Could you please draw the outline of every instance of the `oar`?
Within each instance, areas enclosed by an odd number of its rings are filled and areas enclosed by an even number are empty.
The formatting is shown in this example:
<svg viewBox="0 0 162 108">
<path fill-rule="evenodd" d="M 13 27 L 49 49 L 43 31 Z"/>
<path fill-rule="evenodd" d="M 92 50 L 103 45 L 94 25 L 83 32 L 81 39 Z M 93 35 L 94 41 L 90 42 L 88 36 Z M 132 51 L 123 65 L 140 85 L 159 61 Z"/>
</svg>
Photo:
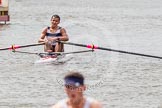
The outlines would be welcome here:
<svg viewBox="0 0 162 108">
<path fill-rule="evenodd" d="M 68 54 L 73 54 L 82 53 L 89 52 L 93 52 L 93 50 L 85 50 L 81 51 L 67 52 L 49 52 L 39 53 L 29 52 L 23 51 L 19 51 L 13 50 L 13 52 L 20 53 L 28 54 L 32 54 L 40 56 L 43 54 L 46 55 L 61 55 L 65 54 L 63 55 Z"/>
<path fill-rule="evenodd" d="M 93 52 L 95 50 L 83 50 L 85 51 L 80 51 L 68 52 L 62 52 L 62 54 L 73 54 L 82 53 L 89 52 Z"/>
<path fill-rule="evenodd" d="M 0 48 L 0 51 L 5 50 L 14 50 L 15 49 L 28 47 L 35 46 L 44 45 L 46 43 L 39 43 L 35 44 L 32 44 L 19 46 L 17 45 L 13 45 L 10 47 L 4 48 Z"/>
<path fill-rule="evenodd" d="M 158 56 L 151 55 L 138 53 L 125 51 L 113 49 L 109 48 L 99 47 L 92 44 L 93 45 L 88 45 L 75 43 L 69 42 L 60 41 L 60 43 L 67 44 L 67 45 L 71 45 L 83 47 L 94 49 L 97 49 L 109 51 L 122 53 L 134 55 L 142 56 L 146 57 L 157 58 L 162 59 L 162 57 Z"/>
<path fill-rule="evenodd" d="M 38 55 L 39 57 L 40 53 L 29 52 L 23 51 L 18 51 L 14 50 L 12 52 L 16 53 L 14 52 L 19 53 L 29 54 Z"/>
</svg>

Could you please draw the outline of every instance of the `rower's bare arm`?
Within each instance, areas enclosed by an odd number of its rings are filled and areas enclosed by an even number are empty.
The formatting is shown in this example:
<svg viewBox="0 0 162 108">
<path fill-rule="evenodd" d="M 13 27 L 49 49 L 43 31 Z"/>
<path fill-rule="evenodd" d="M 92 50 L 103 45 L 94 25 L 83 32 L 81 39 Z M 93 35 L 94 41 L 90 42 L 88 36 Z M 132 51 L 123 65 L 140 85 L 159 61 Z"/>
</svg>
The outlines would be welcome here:
<svg viewBox="0 0 162 108">
<path fill-rule="evenodd" d="M 89 108 L 102 108 L 101 102 L 100 104 L 98 101 L 94 101 L 91 105 L 91 107 Z"/>
<path fill-rule="evenodd" d="M 40 37 L 38 41 L 39 43 L 44 42 L 45 42 L 45 38 L 47 30 L 46 27 L 42 32 Z"/>
<path fill-rule="evenodd" d="M 68 41 L 69 39 L 69 38 L 67 34 L 65 29 L 63 27 L 61 30 L 62 37 L 61 35 L 60 40 L 63 41 Z"/>
</svg>

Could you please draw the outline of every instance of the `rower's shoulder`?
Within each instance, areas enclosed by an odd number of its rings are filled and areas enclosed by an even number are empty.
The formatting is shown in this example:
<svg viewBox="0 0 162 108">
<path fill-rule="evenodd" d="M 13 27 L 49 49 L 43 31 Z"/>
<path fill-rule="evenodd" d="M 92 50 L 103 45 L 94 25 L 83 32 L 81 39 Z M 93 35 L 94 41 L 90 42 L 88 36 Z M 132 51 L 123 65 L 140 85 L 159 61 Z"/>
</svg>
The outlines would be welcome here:
<svg viewBox="0 0 162 108">
<path fill-rule="evenodd" d="M 46 28 L 45 26 L 42 30 L 42 33 L 46 33 L 47 31 L 50 27 L 48 25 Z"/>
<path fill-rule="evenodd" d="M 95 102 L 94 100 L 91 104 L 91 108 L 102 108 L 102 106 L 100 102 L 95 100 Z"/>
<path fill-rule="evenodd" d="M 90 108 L 102 108 L 102 105 L 99 101 L 92 98 L 87 98 L 89 99 L 91 104 L 90 103 Z"/>
<path fill-rule="evenodd" d="M 64 29 L 66 28 L 58 26 L 58 29 L 62 31 L 66 30 Z"/>
</svg>

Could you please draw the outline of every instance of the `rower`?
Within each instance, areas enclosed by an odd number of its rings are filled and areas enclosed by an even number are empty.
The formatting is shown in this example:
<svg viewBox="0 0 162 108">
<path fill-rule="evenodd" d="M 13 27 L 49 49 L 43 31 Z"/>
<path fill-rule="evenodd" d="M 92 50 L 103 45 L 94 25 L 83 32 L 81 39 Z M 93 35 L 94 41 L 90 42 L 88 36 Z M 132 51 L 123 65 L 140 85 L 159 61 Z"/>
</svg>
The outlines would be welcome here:
<svg viewBox="0 0 162 108">
<path fill-rule="evenodd" d="M 60 22 L 60 16 L 56 15 L 53 15 L 51 18 L 51 26 L 47 27 L 44 28 L 38 41 L 39 43 L 44 42 L 45 44 L 44 48 L 45 52 L 62 52 L 64 51 L 64 47 L 63 44 L 58 42 L 59 41 L 68 41 L 69 39 L 65 29 L 59 26 L 58 26 Z"/>
<path fill-rule="evenodd" d="M 86 89 L 86 85 L 84 83 L 84 77 L 81 73 L 77 72 L 71 72 L 66 75 L 65 74 L 64 81 L 65 81 L 64 86 L 65 91 L 67 95 L 67 98 L 64 99 L 55 104 L 52 108 L 102 108 L 102 106 L 100 102 L 92 98 L 84 96 L 84 92 Z"/>
</svg>

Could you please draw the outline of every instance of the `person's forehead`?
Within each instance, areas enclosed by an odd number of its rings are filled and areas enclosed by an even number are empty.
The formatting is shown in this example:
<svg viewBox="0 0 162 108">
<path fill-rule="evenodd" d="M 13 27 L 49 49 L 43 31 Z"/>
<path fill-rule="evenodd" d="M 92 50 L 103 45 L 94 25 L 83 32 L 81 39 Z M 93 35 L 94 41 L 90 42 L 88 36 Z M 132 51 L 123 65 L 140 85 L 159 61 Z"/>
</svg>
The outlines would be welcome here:
<svg viewBox="0 0 162 108">
<path fill-rule="evenodd" d="M 59 18 L 55 17 L 54 17 L 50 20 L 55 20 L 59 21 Z"/>
</svg>

